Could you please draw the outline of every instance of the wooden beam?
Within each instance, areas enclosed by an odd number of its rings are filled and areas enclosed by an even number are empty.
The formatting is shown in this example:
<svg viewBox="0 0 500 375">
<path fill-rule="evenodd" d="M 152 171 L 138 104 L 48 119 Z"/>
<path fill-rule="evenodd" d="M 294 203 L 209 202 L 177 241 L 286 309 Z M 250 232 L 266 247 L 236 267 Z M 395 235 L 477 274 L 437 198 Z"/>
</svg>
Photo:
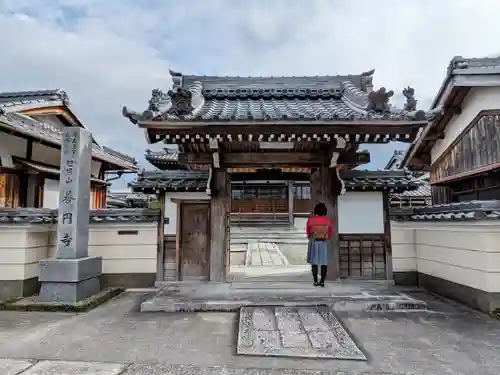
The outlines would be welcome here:
<svg viewBox="0 0 500 375">
<path fill-rule="evenodd" d="M 411 159 L 411 164 L 414 165 L 425 165 L 430 166 L 431 164 L 431 157 L 429 153 L 421 153 L 419 157 L 415 157 Z"/>
<path fill-rule="evenodd" d="M 275 166 L 308 166 L 313 165 L 320 166 L 328 164 L 326 154 L 298 152 L 256 152 L 254 153 L 228 153 L 219 155 L 220 164 L 227 168 L 246 166 L 244 167 Z M 213 158 L 212 153 L 181 153 L 179 156 L 179 163 L 184 164 L 212 164 Z"/>
<path fill-rule="evenodd" d="M 435 131 L 437 132 L 431 132 L 425 136 L 423 140 L 426 141 L 434 141 L 441 140 L 445 138 L 445 136 L 444 132 L 440 131 L 439 132 Z"/>
</svg>

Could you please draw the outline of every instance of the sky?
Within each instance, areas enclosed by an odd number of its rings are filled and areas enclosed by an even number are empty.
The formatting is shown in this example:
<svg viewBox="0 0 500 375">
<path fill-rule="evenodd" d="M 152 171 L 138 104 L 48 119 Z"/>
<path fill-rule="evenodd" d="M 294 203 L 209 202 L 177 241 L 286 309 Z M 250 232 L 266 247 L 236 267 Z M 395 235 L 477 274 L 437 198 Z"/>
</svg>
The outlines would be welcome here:
<svg viewBox="0 0 500 375">
<path fill-rule="evenodd" d="M 500 55 L 498 17 L 500 13 L 500 0 L 197 0 L 0 0 L 0 91 L 12 91 L 62 88 L 70 94 L 72 108 L 99 143 L 136 157 L 142 168 L 152 168 L 143 158 L 145 149 L 160 149 L 162 145 L 148 145 L 142 132 L 121 115 L 122 106 L 139 111 L 145 110 L 152 88 L 167 90 L 172 86 L 169 69 L 189 74 L 260 76 L 357 74 L 375 68 L 374 83 L 375 88 L 384 86 L 397 92 L 392 104 L 401 105 L 404 101 L 400 91 L 407 85 L 414 87 L 420 109 L 428 108 L 444 78 L 449 61 L 455 56 L 480 57 Z M 395 149 L 406 148 L 404 144 L 368 146 L 372 161 L 367 167 L 373 169 L 383 168 Z"/>
</svg>

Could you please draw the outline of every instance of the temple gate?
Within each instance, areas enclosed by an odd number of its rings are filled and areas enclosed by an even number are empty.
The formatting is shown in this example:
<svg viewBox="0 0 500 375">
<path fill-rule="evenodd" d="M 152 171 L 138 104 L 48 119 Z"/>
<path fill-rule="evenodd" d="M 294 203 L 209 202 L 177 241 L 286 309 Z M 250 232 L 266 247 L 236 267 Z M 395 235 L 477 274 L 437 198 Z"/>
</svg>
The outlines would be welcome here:
<svg viewBox="0 0 500 375">
<path fill-rule="evenodd" d="M 329 278 L 335 280 L 341 276 L 352 277 L 349 267 L 351 249 L 356 248 L 359 255 L 365 249 L 370 249 L 371 263 L 370 278 L 391 278 L 390 243 L 390 223 L 387 212 L 381 236 L 365 235 L 355 230 L 353 234 L 339 232 L 339 198 L 346 190 L 346 183 L 364 178 L 372 172 L 352 170 L 370 161 L 369 152 L 358 150 L 361 143 L 388 143 L 392 141 L 412 142 L 429 120 L 429 115 L 416 109 L 412 88 L 402 91 L 408 99 L 404 109 L 394 109 L 388 102 L 394 93 L 383 88 L 373 91 L 372 78 L 374 71 L 349 76 L 256 78 L 192 76 L 171 72 L 174 87 L 167 93 L 154 89 L 147 110 L 140 114 L 123 108 L 123 114 L 145 131 L 149 143 L 163 142 L 177 145 L 179 150 L 178 161 L 193 173 L 206 173 L 206 198 L 195 200 L 178 199 L 178 206 L 175 266 L 178 280 L 197 279 L 223 282 L 228 269 L 229 229 L 231 214 L 231 181 L 241 181 L 243 173 L 246 179 L 258 180 L 270 175 L 275 180 L 288 180 L 290 171 L 299 168 L 299 174 L 311 184 L 311 204 L 324 203 L 335 226 L 335 234 L 329 244 L 330 259 Z M 384 207 L 388 208 L 388 193 L 398 188 L 397 184 L 405 178 L 403 171 L 391 171 L 378 179 L 390 181 L 379 186 L 384 191 Z M 354 177 L 344 178 L 354 172 Z M 365 175 L 355 176 L 358 171 Z"/>
</svg>

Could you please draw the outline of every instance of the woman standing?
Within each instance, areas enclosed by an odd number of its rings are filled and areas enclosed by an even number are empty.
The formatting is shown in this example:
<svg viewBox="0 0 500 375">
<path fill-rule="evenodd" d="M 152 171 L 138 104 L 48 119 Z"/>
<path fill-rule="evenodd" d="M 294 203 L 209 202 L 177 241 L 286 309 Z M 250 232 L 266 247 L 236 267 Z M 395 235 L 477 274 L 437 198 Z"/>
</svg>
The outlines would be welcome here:
<svg viewBox="0 0 500 375">
<path fill-rule="evenodd" d="M 314 215 L 308 219 L 306 226 L 306 234 L 309 239 L 307 258 L 307 262 L 311 264 L 314 286 L 319 286 L 324 287 L 324 282 L 327 274 L 328 256 L 328 248 L 327 241 L 333 236 L 333 226 L 331 220 L 326 217 L 327 213 L 327 209 L 324 203 L 318 203 L 314 208 Z M 319 283 L 318 281 L 318 268 L 320 268 L 321 276 Z"/>
</svg>

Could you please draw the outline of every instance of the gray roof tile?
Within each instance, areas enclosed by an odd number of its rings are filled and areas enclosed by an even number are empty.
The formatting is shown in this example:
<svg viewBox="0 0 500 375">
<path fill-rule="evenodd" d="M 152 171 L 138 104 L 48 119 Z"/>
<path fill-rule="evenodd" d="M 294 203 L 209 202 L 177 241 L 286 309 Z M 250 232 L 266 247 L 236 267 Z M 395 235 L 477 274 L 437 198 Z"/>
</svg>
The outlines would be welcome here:
<svg viewBox="0 0 500 375">
<path fill-rule="evenodd" d="M 144 171 L 138 174 L 137 178 L 128 185 L 136 192 L 161 190 L 170 191 L 206 191 L 209 175 L 207 172 L 179 171 L 171 170 L 173 171 Z"/>
<path fill-rule="evenodd" d="M 135 180 L 128 185 L 135 191 L 153 191 L 157 190 L 174 191 L 203 191 L 207 189 L 207 185 L 209 174 L 205 172 L 183 171 L 172 171 L 145 171 L 139 174 L 136 180 Z M 409 174 L 403 171 L 371 171 L 355 170 L 340 174 L 347 190 L 386 190 L 392 192 L 400 192 L 411 189 L 415 189 L 418 185 Z"/>
<path fill-rule="evenodd" d="M 60 145 L 60 140 L 61 130 L 52 125 L 18 113 L 17 112 L 29 109 L 44 108 L 54 106 L 65 106 L 69 108 L 70 104 L 70 100 L 68 95 L 64 90 L 58 89 L 42 90 L 11 92 L 4 92 L 0 93 L 0 126 L 8 127 L 25 135 Z M 93 149 L 94 157 L 128 169 L 136 169 L 137 161 L 132 157 L 119 152 L 105 146 L 101 147 L 94 140 Z"/>
<path fill-rule="evenodd" d="M 500 201 L 496 200 L 489 201 L 470 201 L 446 204 L 435 205 L 416 208 L 407 208 L 399 209 L 395 208 L 391 210 L 392 219 L 398 221 L 455 221 L 478 220 L 500 220 Z"/>
<path fill-rule="evenodd" d="M 113 222 L 153 222 L 158 221 L 159 215 L 159 210 L 151 209 L 140 209 L 135 208 L 131 209 L 106 209 L 92 210 L 90 216 L 90 223 Z M 58 209 L 42 209 L 28 208 L 10 209 L 0 208 L 0 224 L 14 223 L 15 224 L 48 224 L 57 223 L 58 217 Z"/>
<path fill-rule="evenodd" d="M 2 127 L 14 131 L 33 138 L 52 143 L 53 144 L 60 145 L 62 132 L 61 130 L 49 124 L 39 121 L 27 116 L 13 112 L 11 113 L 0 113 L 0 127 Z M 94 143 L 93 146 L 93 155 L 95 158 L 124 168 L 136 170 L 137 169 L 136 165 L 137 163 L 134 158 L 122 154 L 118 155 L 116 151 L 111 153 L 109 147 L 105 150 L 100 146 Z"/>
<path fill-rule="evenodd" d="M 347 190 L 385 190 L 394 193 L 417 189 L 418 185 L 414 180 L 411 174 L 402 170 L 381 170 L 377 171 L 361 170 L 352 170 L 340 174 Z"/>
<path fill-rule="evenodd" d="M 148 109 L 142 113 L 131 111 L 124 107 L 123 114 L 135 123 L 146 120 L 169 121 L 247 121 L 251 120 L 268 121 L 286 120 L 307 121 L 321 120 L 342 121 L 354 120 L 361 121 L 386 120 L 424 121 L 433 118 L 436 114 L 417 110 L 412 105 L 417 103 L 414 98 L 414 91 L 404 91 L 410 105 L 403 109 L 396 109 L 389 104 L 389 99 L 394 93 L 383 88 L 376 91 L 372 90 L 372 75 L 374 70 L 360 75 L 301 77 L 231 77 L 185 76 L 179 73 L 171 72 L 174 84 L 172 90 L 165 93 L 158 89 L 153 90 Z"/>
</svg>

